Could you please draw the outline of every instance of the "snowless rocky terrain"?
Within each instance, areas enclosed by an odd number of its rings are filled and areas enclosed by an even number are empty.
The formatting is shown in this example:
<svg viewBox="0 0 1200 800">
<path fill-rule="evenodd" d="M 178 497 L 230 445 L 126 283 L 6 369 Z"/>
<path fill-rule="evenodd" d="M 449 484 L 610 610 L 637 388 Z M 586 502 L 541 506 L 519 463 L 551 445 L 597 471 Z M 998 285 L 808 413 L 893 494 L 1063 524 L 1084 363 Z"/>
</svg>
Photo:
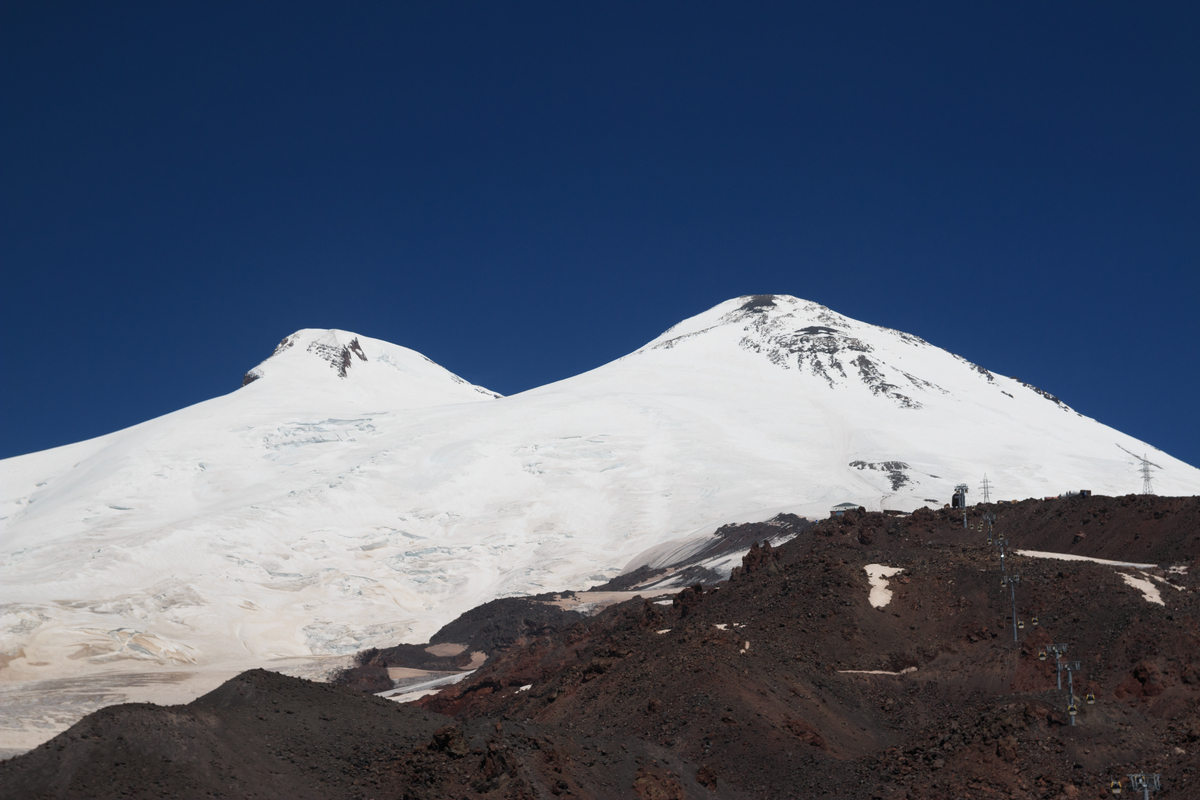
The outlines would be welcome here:
<svg viewBox="0 0 1200 800">
<path fill-rule="evenodd" d="M 625 358 L 567 380 L 505 398 L 464 381 L 409 349 L 340 330 L 302 330 L 286 338 L 235 392 L 96 439 L 0 462 L 0 747 L 30 748 L 94 707 L 132 698 L 191 699 L 251 665 L 316 671 L 363 647 L 420 641 L 464 611 L 495 597 L 590 586 L 673 553 L 703 548 L 706 537 L 724 522 L 767 520 L 783 510 L 817 519 L 847 500 L 871 510 L 940 506 L 960 481 L 976 488 L 986 473 L 1001 498 L 1041 497 L 1079 488 L 1116 496 L 1140 489 L 1139 456 L 1148 453 L 1159 494 L 1200 494 L 1200 471 L 1071 409 L 1049 393 L 983 368 L 912 335 L 852 320 L 820 305 L 784 295 L 733 299 L 683 322 Z"/>
</svg>

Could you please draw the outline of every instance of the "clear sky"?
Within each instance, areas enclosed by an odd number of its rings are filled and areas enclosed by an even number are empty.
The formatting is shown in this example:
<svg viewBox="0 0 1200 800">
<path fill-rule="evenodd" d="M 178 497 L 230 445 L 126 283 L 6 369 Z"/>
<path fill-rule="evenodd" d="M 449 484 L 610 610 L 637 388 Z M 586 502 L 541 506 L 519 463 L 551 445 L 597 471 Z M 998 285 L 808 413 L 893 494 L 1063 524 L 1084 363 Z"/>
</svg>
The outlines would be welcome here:
<svg viewBox="0 0 1200 800">
<path fill-rule="evenodd" d="M 303 327 L 338 327 L 414 348 L 469 380 L 508 395 L 585 371 L 632 351 L 676 322 L 732 296 L 783 292 L 825 304 L 848 316 L 914 333 L 986 367 L 1042 387 L 1087 415 L 1200 465 L 1200 377 L 1200 4 L 1193 2 L 748 3 L 678 2 L 19 3 L 0 5 L 0 327 L 0 458 L 106 433 L 229 391 L 285 336 Z"/>
</svg>

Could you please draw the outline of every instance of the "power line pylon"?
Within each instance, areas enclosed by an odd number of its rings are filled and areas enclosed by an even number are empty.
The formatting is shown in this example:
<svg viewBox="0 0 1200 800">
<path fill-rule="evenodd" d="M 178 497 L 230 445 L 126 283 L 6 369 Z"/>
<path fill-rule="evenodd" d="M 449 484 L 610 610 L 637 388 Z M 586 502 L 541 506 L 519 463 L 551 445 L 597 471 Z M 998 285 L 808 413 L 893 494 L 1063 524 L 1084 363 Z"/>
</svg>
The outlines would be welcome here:
<svg viewBox="0 0 1200 800">
<path fill-rule="evenodd" d="M 1143 481 L 1142 495 L 1154 495 L 1151 472 L 1152 465 L 1147 459 L 1145 455 L 1143 455 L 1140 469 Z"/>
<path fill-rule="evenodd" d="M 990 490 L 993 486 L 985 474 L 981 487 L 983 498 L 983 503 L 990 503 Z"/>
</svg>

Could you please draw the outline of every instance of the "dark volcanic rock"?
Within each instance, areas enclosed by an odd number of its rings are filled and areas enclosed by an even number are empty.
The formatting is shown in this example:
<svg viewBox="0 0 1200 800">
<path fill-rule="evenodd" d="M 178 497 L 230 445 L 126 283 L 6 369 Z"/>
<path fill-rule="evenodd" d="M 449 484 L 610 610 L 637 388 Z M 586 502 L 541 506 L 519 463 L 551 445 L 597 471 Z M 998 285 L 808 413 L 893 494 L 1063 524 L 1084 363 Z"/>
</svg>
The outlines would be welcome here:
<svg viewBox="0 0 1200 800">
<path fill-rule="evenodd" d="M 590 591 L 624 591 L 631 590 L 638 586 L 666 573 L 667 568 L 654 568 L 644 565 L 635 570 L 617 577 L 603 584 L 593 587 Z"/>
<path fill-rule="evenodd" d="M 381 800 L 441 800 L 445 798 L 491 798 L 495 800 L 564 796 L 597 800 L 639 796 L 639 787 L 667 788 L 674 794 L 646 796 L 737 800 L 746 796 L 731 786 L 714 793 L 696 779 L 699 768 L 663 748 L 631 738 L 582 737 L 517 722 L 471 720 L 459 725 L 435 713 L 338 688 L 256 670 L 244 674 L 186 706 L 123 705 L 102 709 L 30 753 L 0 764 L 0 797 L 9 798 L 305 798 L 377 798 Z"/>
<path fill-rule="evenodd" d="M 736 580 L 712 590 L 687 589 L 671 607 L 632 602 L 549 637 L 509 651 L 467 681 L 420 702 L 423 706 L 464 719 L 511 718 L 563 730 L 624 734 L 656 743 L 703 767 L 703 774 L 759 797 L 893 798 L 1056 797 L 1069 785 L 1086 796 L 1101 796 L 1111 775 L 1171 769 L 1172 787 L 1188 797 L 1200 772 L 1200 759 L 1188 739 L 1200 726 L 1200 685 L 1200 642 L 1200 583 L 1192 573 L 1169 574 L 1176 589 L 1163 588 L 1165 607 L 1148 602 L 1109 565 L 1008 556 L 1009 568 L 1023 575 L 1017 598 L 1020 619 L 1040 618 L 1013 643 L 1008 593 L 1000 584 L 999 556 L 980 525 L 982 509 L 970 508 L 965 531 L 961 515 L 929 509 L 907 517 L 855 512 L 819 523 L 780 548 L 757 547 Z M 998 506 L 997 530 L 1009 537 L 1011 548 L 1046 549 L 1064 516 L 1110 518 L 1105 537 L 1089 534 L 1087 545 L 1113 559 L 1130 539 L 1130 528 L 1151 540 L 1144 552 L 1169 555 L 1146 524 L 1155 521 L 1166 538 L 1187 546 L 1191 533 L 1173 519 L 1191 520 L 1196 499 L 1087 498 Z M 1077 694 L 1095 692 L 1096 705 L 1081 704 L 1079 725 L 1069 726 L 1064 693 L 1055 690 L 1054 661 L 1036 657 L 1050 642 L 1065 642 L 1085 668 L 1074 677 Z M 871 606 L 865 566 L 875 562 L 904 569 L 890 581 L 893 599 L 883 610 Z M 1186 563 L 1195 557 L 1190 547 L 1180 546 L 1174 558 L 1150 559 Z M 841 670 L 880 670 L 901 674 L 869 675 Z"/>
<path fill-rule="evenodd" d="M 371 649 L 357 653 L 354 666 L 341 672 L 332 679 L 334 683 L 370 692 L 380 692 L 394 687 L 387 673 L 387 667 L 401 667 L 441 672 L 452 672 L 469 668 L 478 653 L 489 657 L 510 647 L 536 637 L 548 635 L 585 618 L 579 612 L 563 610 L 552 603 L 561 595 L 546 594 L 532 597 L 502 598 L 473 608 L 446 625 L 432 636 L 429 645 L 403 644 L 381 649 Z M 430 652 L 436 644 L 456 644 L 464 646 L 462 652 L 452 656 L 437 656 Z"/>
<path fill-rule="evenodd" d="M 769 541 L 764 541 L 761 546 L 756 541 L 742 558 L 742 566 L 734 569 L 731 575 L 731 580 L 738 580 L 745 576 L 764 570 L 773 574 L 779 574 L 778 562 L 780 555 L 779 551 L 774 549 Z"/>
<path fill-rule="evenodd" d="M 1142 771 L 1162 773 L 1165 797 L 1200 797 L 1200 575 L 1188 571 L 1146 570 L 1017 556 L 1016 549 L 1053 550 L 1171 566 L 1196 563 L 1199 510 L 1197 498 L 1091 497 L 967 508 L 967 528 L 959 511 L 924 509 L 907 517 L 855 512 L 814 525 L 783 546 L 752 548 L 736 581 L 682 591 L 672 606 L 635 599 L 590 618 L 496 622 L 495 608 L 470 619 L 450 641 L 507 641 L 509 646 L 463 682 L 407 708 L 353 692 L 258 672 L 248 673 L 186 707 L 121 706 L 102 710 L 35 751 L 0 765 L 0 797 L 224 797 L 527 798 L 823 798 L 854 800 L 1104 797 L 1110 778 Z M 1016 614 L 1027 623 L 1014 644 L 1009 595 L 980 515 L 997 512 L 996 532 L 1009 538 L 1007 569 L 1020 575 Z M 1038 659 L 1050 643 L 1068 643 L 1077 695 L 1095 694 L 1071 726 L 1052 658 Z M 898 567 L 886 607 L 870 605 L 869 563 Z M 1154 582 L 1164 605 L 1149 602 L 1121 573 Z"/>
<path fill-rule="evenodd" d="M 469 610 L 436 632 L 430 639 L 430 643 L 464 643 L 471 650 L 493 653 L 534 637 L 550 634 L 583 619 L 579 612 L 563 610 L 552 603 L 559 598 L 559 594 L 545 594 L 536 596 L 498 599 Z"/>
<path fill-rule="evenodd" d="M 691 614 L 702 604 L 704 596 L 704 587 L 701 585 L 695 585 L 677 593 L 672 601 L 672 606 L 678 613 L 681 619 L 688 617 Z"/>
<path fill-rule="evenodd" d="M 798 535 L 814 523 L 810 520 L 793 514 L 785 513 L 763 522 L 734 524 L 726 524 L 717 529 L 703 547 L 691 553 L 683 560 L 670 563 L 655 569 L 644 566 L 629 574 L 620 576 L 604 586 L 596 587 L 595 591 L 636 590 L 641 586 L 714 585 L 724 580 L 724 575 L 704 566 L 702 562 L 752 547 L 767 546 L 772 542 L 781 542 Z M 668 580 L 658 582 L 653 578 L 669 571 Z"/>
<path fill-rule="evenodd" d="M 101 709 L 31 752 L 0 765 L 0 796 L 7 798 L 161 798 L 165 797 L 294 798 L 352 797 L 379 786 L 394 758 L 425 742 L 449 720 L 429 712 L 344 689 L 256 670 L 243 674 L 186 706 L 161 707 L 148 704 L 127 704 Z"/>
</svg>

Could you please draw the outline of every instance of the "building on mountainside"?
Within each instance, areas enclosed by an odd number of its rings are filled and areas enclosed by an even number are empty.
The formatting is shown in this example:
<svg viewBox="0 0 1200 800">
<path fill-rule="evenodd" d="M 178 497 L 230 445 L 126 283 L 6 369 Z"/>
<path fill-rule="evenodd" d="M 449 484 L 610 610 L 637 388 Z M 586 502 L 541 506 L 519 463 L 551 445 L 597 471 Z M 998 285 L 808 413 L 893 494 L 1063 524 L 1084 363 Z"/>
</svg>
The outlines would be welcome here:
<svg viewBox="0 0 1200 800">
<path fill-rule="evenodd" d="M 860 505 L 856 503 L 851 503 L 847 502 L 836 505 L 831 508 L 831 516 L 842 516 L 846 511 L 859 509 Z"/>
</svg>

